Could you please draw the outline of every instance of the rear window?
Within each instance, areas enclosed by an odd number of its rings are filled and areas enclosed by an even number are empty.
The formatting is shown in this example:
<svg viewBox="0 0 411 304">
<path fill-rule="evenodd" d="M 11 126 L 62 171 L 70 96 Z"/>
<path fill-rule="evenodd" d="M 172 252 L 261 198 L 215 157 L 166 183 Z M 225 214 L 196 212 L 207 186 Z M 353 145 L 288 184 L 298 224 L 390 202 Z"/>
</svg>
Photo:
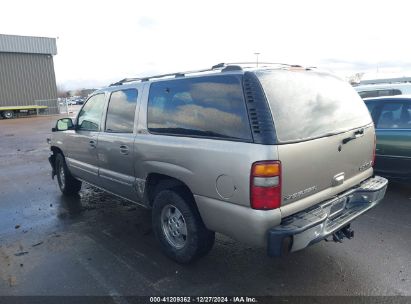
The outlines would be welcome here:
<svg viewBox="0 0 411 304">
<path fill-rule="evenodd" d="M 372 121 L 366 106 L 355 90 L 347 83 L 334 76 L 328 74 L 306 71 L 260 71 L 256 73 L 263 87 L 270 105 L 279 142 L 293 142 L 315 138 L 345 131 L 354 128 L 367 125 Z"/>
<path fill-rule="evenodd" d="M 376 90 L 362 91 L 358 93 L 361 97 L 362 98 L 383 97 L 386 96 L 390 96 L 401 95 L 402 93 L 400 90 L 396 89 L 385 89 L 383 90 Z"/>
</svg>

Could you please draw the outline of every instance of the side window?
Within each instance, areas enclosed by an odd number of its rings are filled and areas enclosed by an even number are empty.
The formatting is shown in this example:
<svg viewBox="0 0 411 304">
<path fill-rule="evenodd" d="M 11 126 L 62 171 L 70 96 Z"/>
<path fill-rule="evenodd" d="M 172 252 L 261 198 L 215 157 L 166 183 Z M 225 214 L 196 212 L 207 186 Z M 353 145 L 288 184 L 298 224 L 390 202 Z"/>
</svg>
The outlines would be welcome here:
<svg viewBox="0 0 411 304">
<path fill-rule="evenodd" d="M 171 134 L 191 136 L 199 136 L 211 138 L 226 138 L 230 139 L 251 141 L 252 139 L 250 127 L 243 94 L 241 78 L 236 76 L 227 76 L 220 76 L 202 77 L 187 79 L 182 79 L 158 82 L 151 84 L 148 105 L 148 114 L 147 121 L 149 130 L 154 133 L 165 134 Z"/>
<path fill-rule="evenodd" d="M 392 89 L 391 91 L 390 89 L 390 94 L 391 96 L 398 95 L 402 95 L 402 92 L 400 90 L 396 89 Z"/>
<path fill-rule="evenodd" d="M 101 93 L 90 97 L 80 112 L 78 117 L 78 121 L 77 125 L 79 130 L 95 131 L 99 131 L 100 129 L 105 98 L 105 94 Z"/>
<path fill-rule="evenodd" d="M 123 90 L 112 92 L 110 98 L 107 113 L 105 130 L 106 132 L 127 133 L 131 133 L 133 132 L 135 113 L 138 93 L 136 89 L 127 89 Z"/>
<path fill-rule="evenodd" d="M 370 113 L 371 115 L 377 103 L 374 101 L 369 101 L 365 102 L 365 103 Z"/>
<path fill-rule="evenodd" d="M 366 101 L 365 103 L 367 107 L 374 122 L 375 125 L 376 123 L 376 118 L 375 120 L 377 105 L 378 104 L 377 101 L 369 100 L 371 101 Z"/>
<path fill-rule="evenodd" d="M 388 129 L 396 129 L 400 128 L 411 129 L 411 119 L 410 115 L 409 104 L 396 102 L 397 103 L 390 102 L 384 104 L 378 121 L 377 128 Z"/>
<path fill-rule="evenodd" d="M 391 96 L 392 94 L 392 90 L 387 89 L 385 90 L 378 90 L 377 93 L 378 91 L 378 96 L 380 97 L 387 96 Z"/>
<path fill-rule="evenodd" d="M 388 96 L 401 95 L 402 93 L 400 90 L 396 89 L 385 89 L 381 90 L 377 90 L 363 91 L 359 92 L 360 97 L 362 98 L 381 97 Z"/>
<path fill-rule="evenodd" d="M 378 97 L 378 91 L 361 91 L 363 92 L 359 92 L 360 97 L 363 98 Z"/>
</svg>

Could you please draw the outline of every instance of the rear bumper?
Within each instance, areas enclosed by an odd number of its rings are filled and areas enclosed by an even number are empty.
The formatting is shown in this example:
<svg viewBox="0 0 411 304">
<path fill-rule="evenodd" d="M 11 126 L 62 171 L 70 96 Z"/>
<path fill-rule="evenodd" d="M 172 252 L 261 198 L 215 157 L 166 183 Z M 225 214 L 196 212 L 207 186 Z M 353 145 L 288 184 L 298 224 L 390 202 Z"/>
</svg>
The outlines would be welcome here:
<svg viewBox="0 0 411 304">
<path fill-rule="evenodd" d="M 377 205 L 384 197 L 388 182 L 387 179 L 377 176 L 368 179 L 361 183 L 359 187 L 353 188 L 331 199 L 309 209 L 290 216 L 283 219 L 280 225 L 268 230 L 267 247 L 269 256 L 280 256 L 286 253 L 300 250 L 310 245 L 320 241 L 348 226 L 351 222 L 359 216 Z"/>
</svg>

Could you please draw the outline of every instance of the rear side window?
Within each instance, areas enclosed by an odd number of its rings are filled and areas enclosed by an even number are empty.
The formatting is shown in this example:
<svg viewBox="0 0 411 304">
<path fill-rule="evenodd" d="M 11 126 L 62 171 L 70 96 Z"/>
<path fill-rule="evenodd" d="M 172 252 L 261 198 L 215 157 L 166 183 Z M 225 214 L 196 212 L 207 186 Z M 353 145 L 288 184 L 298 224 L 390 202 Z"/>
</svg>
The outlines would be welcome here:
<svg viewBox="0 0 411 304">
<path fill-rule="evenodd" d="M 410 104 L 398 102 L 389 102 L 384 104 L 377 124 L 377 128 L 384 129 L 411 129 L 411 108 Z"/>
<path fill-rule="evenodd" d="M 370 113 L 375 124 L 376 124 L 376 119 L 375 119 L 378 114 L 378 101 L 374 100 L 368 100 L 370 101 L 366 101 L 365 103 L 368 109 L 369 113 Z"/>
<path fill-rule="evenodd" d="M 212 76 L 156 82 L 151 84 L 148 105 L 148 115 L 147 119 L 149 131 L 154 133 L 187 136 L 197 136 L 211 138 L 223 138 L 235 140 L 242 140 L 251 141 L 252 139 L 242 88 L 241 77 L 230 75 L 224 76 Z"/>
<path fill-rule="evenodd" d="M 354 89 L 347 83 L 334 76 L 324 73 L 308 71 L 291 71 L 278 70 L 274 71 L 261 71 L 256 73 L 262 85 L 268 99 L 274 120 L 277 136 L 280 142 L 293 142 L 315 138 L 346 131 L 354 128 L 364 126 L 372 122 L 370 115 L 363 101 Z"/>
<path fill-rule="evenodd" d="M 123 90 L 112 92 L 110 98 L 107 112 L 106 125 L 106 132 L 127 133 L 131 133 L 133 132 L 135 113 L 136 109 L 137 97 L 138 93 L 136 89 L 127 89 Z"/>
<path fill-rule="evenodd" d="M 85 105 L 81 110 L 78 117 L 78 127 L 80 130 L 93 131 L 99 131 L 101 125 L 102 115 L 104 107 L 105 97 L 104 93 L 100 94 L 97 94 L 89 98 Z"/>
<path fill-rule="evenodd" d="M 369 101 L 365 103 L 370 113 L 372 113 L 375 108 L 377 104 L 377 102 L 375 101 Z"/>
</svg>

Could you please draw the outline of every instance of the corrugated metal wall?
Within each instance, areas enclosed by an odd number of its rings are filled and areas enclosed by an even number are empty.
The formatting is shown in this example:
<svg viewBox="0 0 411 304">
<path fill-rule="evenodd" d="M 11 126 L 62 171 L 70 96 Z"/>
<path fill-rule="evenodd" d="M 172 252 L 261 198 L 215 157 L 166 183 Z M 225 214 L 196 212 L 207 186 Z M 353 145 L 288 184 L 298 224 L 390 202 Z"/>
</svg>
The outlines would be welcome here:
<svg viewBox="0 0 411 304">
<path fill-rule="evenodd" d="M 10 53 L 0 53 L 0 106 L 33 105 L 35 100 L 53 99 L 57 98 L 57 91 L 53 59 L 52 55 L 36 54 Z"/>
<path fill-rule="evenodd" d="M 30 53 L 49 54 L 56 55 L 57 53 L 56 39 L 54 38 L 40 37 L 24 36 L 8 35 L 0 34 L 0 52 L 23 53 Z"/>
</svg>

